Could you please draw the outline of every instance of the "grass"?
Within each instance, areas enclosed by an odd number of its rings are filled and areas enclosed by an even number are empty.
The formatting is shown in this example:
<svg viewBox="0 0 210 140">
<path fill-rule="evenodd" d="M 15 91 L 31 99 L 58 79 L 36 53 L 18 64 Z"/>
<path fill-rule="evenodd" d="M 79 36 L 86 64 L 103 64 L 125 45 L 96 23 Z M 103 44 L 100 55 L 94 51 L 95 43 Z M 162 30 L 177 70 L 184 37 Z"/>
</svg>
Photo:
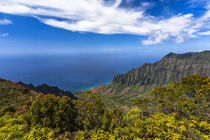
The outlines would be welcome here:
<svg viewBox="0 0 210 140">
<path fill-rule="evenodd" d="M 145 90 L 144 92 L 139 94 L 135 96 L 129 97 L 125 97 L 127 96 L 138 89 L 137 87 L 133 87 L 129 90 L 130 91 L 122 95 L 119 91 L 118 94 L 109 95 L 105 94 L 101 94 L 103 93 L 103 91 L 98 93 L 94 93 L 95 95 L 99 95 L 104 103 L 110 111 L 111 110 L 117 108 L 123 107 L 124 106 L 131 107 L 136 100 L 137 102 L 137 100 L 147 96 L 150 96 L 150 93 L 153 88 L 157 86 L 153 85 L 154 86 L 147 86 L 146 85 Z"/>
</svg>

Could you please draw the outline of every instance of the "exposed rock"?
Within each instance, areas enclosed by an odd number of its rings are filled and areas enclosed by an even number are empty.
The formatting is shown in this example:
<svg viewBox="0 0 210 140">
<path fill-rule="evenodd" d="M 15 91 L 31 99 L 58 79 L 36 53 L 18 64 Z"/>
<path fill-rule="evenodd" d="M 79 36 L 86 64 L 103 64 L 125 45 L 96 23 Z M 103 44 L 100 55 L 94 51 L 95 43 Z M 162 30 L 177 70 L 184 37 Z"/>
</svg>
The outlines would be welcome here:
<svg viewBox="0 0 210 140">
<path fill-rule="evenodd" d="M 126 94 L 130 89 L 130 87 L 126 87 L 126 88 L 122 90 L 121 94 Z"/>
<path fill-rule="evenodd" d="M 103 84 L 101 85 L 100 85 L 89 90 L 92 91 L 94 93 L 95 93 L 101 90 L 106 90 L 104 89 L 108 86 L 104 84 Z"/>
</svg>

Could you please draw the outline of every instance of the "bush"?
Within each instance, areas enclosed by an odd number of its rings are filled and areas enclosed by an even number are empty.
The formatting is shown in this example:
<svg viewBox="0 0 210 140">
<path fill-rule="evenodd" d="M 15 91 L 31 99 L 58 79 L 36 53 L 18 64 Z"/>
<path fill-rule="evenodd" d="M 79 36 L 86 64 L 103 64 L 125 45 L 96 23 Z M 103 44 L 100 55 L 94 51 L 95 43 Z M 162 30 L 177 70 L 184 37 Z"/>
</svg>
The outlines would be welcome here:
<svg viewBox="0 0 210 140">
<path fill-rule="evenodd" d="M 25 134 L 27 129 L 26 130 L 27 126 L 26 127 L 25 123 L 24 119 L 20 116 L 21 117 L 14 118 L 7 114 L 8 115 L 5 115 L 1 117 L 0 118 L 0 138 L 1 140 L 6 139 L 4 140 L 9 139 L 7 140 L 16 139 L 22 139 L 24 135 Z"/>
<path fill-rule="evenodd" d="M 0 111 L 0 115 L 3 115 L 7 112 L 14 113 L 16 111 L 15 107 L 11 106 L 4 106 Z"/>
<path fill-rule="evenodd" d="M 39 125 L 53 129 L 55 128 L 58 129 L 59 132 L 70 131 L 76 130 L 75 129 L 75 124 L 76 112 L 74 108 L 74 106 L 71 101 L 68 97 L 57 97 L 53 95 L 38 95 L 34 101 L 26 108 L 27 112 L 27 114 L 25 118 L 28 124 L 32 126 Z"/>
<path fill-rule="evenodd" d="M 85 93 L 80 95 L 79 98 L 79 100 L 75 100 L 74 102 L 75 106 L 78 111 L 78 114 L 76 120 L 78 125 L 80 129 L 90 130 L 96 128 L 101 128 L 103 124 L 103 120 L 105 112 L 106 112 L 106 108 L 99 96 L 96 96 L 94 95 L 89 91 Z"/>
</svg>

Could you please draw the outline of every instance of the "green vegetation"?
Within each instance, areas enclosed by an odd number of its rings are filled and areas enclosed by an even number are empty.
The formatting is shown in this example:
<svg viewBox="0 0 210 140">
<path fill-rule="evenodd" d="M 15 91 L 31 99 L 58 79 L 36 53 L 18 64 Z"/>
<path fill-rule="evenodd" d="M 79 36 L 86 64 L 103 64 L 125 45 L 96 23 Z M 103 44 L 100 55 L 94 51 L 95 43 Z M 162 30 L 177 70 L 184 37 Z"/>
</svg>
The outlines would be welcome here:
<svg viewBox="0 0 210 140">
<path fill-rule="evenodd" d="M 23 111 L 24 107 L 26 103 L 26 102 L 30 100 L 30 98 L 33 98 L 34 96 L 33 92 L 24 87 L 20 85 L 15 83 L 16 82 L 7 81 L 9 80 L 0 79 L 0 116 L 6 112 L 8 111 L 11 112 L 15 112 L 15 111 L 19 112 Z"/>
<path fill-rule="evenodd" d="M 93 94 L 96 95 L 100 96 L 100 97 L 105 104 L 109 110 L 111 110 L 117 108 L 128 108 L 132 107 L 132 104 L 139 99 L 143 99 L 142 98 L 150 95 L 150 91 L 153 89 L 151 88 L 156 86 L 145 86 L 144 93 L 139 94 L 131 96 L 133 95 L 132 91 L 129 91 L 123 94 L 119 90 L 119 94 L 107 94 L 105 93 L 104 95 L 103 91 L 100 91 L 96 93 Z M 139 86 L 137 87 L 131 87 L 131 90 L 132 88 L 134 92 L 136 91 Z M 113 89 L 116 87 L 112 87 Z"/>
<path fill-rule="evenodd" d="M 164 139 L 172 139 L 176 140 L 181 139 L 189 139 L 198 140 L 209 139 L 210 135 L 209 111 L 210 87 L 210 79 L 208 76 L 196 75 L 192 75 L 182 79 L 181 82 L 170 83 L 167 87 L 161 86 L 152 90 L 150 96 L 144 97 L 133 103 L 133 107 L 128 111 L 124 112 L 120 109 L 108 110 L 98 95 L 94 95 L 89 91 L 78 96 L 78 100 L 72 100 L 67 97 L 61 97 L 53 95 L 48 95 L 38 94 L 29 96 L 28 101 L 20 103 L 13 101 L 12 104 L 1 102 L 0 123 L 0 139 L 19 140 L 29 139 L 33 140 L 58 139 L 82 140 L 86 139 L 95 140 L 128 140 L 153 139 L 157 140 Z M 16 97 L 19 101 L 20 97 L 26 93 L 20 94 L 13 89 L 14 93 L 10 91 L 10 96 L 4 96 L 4 99 Z M 23 104 L 24 103 L 24 107 L 21 112 L 19 109 Z M 15 107 L 16 103 L 20 107 Z M 6 85 L 11 86 L 8 82 Z"/>
<path fill-rule="evenodd" d="M 100 94 L 101 98 L 106 104 L 109 109 L 112 109 L 118 107 L 126 106 L 130 107 L 136 100 L 140 99 L 145 96 L 149 96 L 152 89 L 159 86 L 168 85 L 172 82 L 180 82 L 183 77 L 188 76 L 194 74 L 198 74 L 210 76 L 210 64 L 209 66 L 210 58 L 210 51 L 205 51 L 201 52 L 193 53 L 177 54 L 171 53 L 167 55 L 160 60 L 152 64 L 145 64 L 138 68 L 130 70 L 126 73 L 117 75 L 114 77 L 112 82 L 108 85 L 102 85 L 95 88 L 94 93 Z"/>
<path fill-rule="evenodd" d="M 30 126 L 32 126 L 41 125 L 41 126 L 53 129 L 57 129 L 60 132 L 68 131 L 72 131 L 75 130 L 75 126 L 76 112 L 74 108 L 74 106 L 72 102 L 69 98 L 65 96 L 61 98 L 53 95 L 38 95 L 34 101 L 29 105 L 27 106 L 26 110 L 26 114 L 25 119 Z"/>
</svg>

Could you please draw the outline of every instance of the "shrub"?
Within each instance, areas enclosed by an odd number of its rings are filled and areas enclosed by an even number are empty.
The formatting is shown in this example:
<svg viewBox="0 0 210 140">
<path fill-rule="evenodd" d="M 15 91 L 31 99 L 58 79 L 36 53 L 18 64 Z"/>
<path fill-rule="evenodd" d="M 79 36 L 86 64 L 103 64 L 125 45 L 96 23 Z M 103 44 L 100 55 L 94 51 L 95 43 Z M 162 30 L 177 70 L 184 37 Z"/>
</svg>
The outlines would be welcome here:
<svg viewBox="0 0 210 140">
<path fill-rule="evenodd" d="M 26 118 L 28 124 L 32 126 L 39 125 L 53 129 L 55 128 L 58 129 L 59 132 L 69 131 L 73 131 L 75 128 L 75 124 L 76 112 L 74 108 L 74 106 L 71 101 L 68 97 L 57 97 L 53 95 L 38 95 L 32 103 L 27 108 L 27 114 L 25 118 Z"/>
</svg>

